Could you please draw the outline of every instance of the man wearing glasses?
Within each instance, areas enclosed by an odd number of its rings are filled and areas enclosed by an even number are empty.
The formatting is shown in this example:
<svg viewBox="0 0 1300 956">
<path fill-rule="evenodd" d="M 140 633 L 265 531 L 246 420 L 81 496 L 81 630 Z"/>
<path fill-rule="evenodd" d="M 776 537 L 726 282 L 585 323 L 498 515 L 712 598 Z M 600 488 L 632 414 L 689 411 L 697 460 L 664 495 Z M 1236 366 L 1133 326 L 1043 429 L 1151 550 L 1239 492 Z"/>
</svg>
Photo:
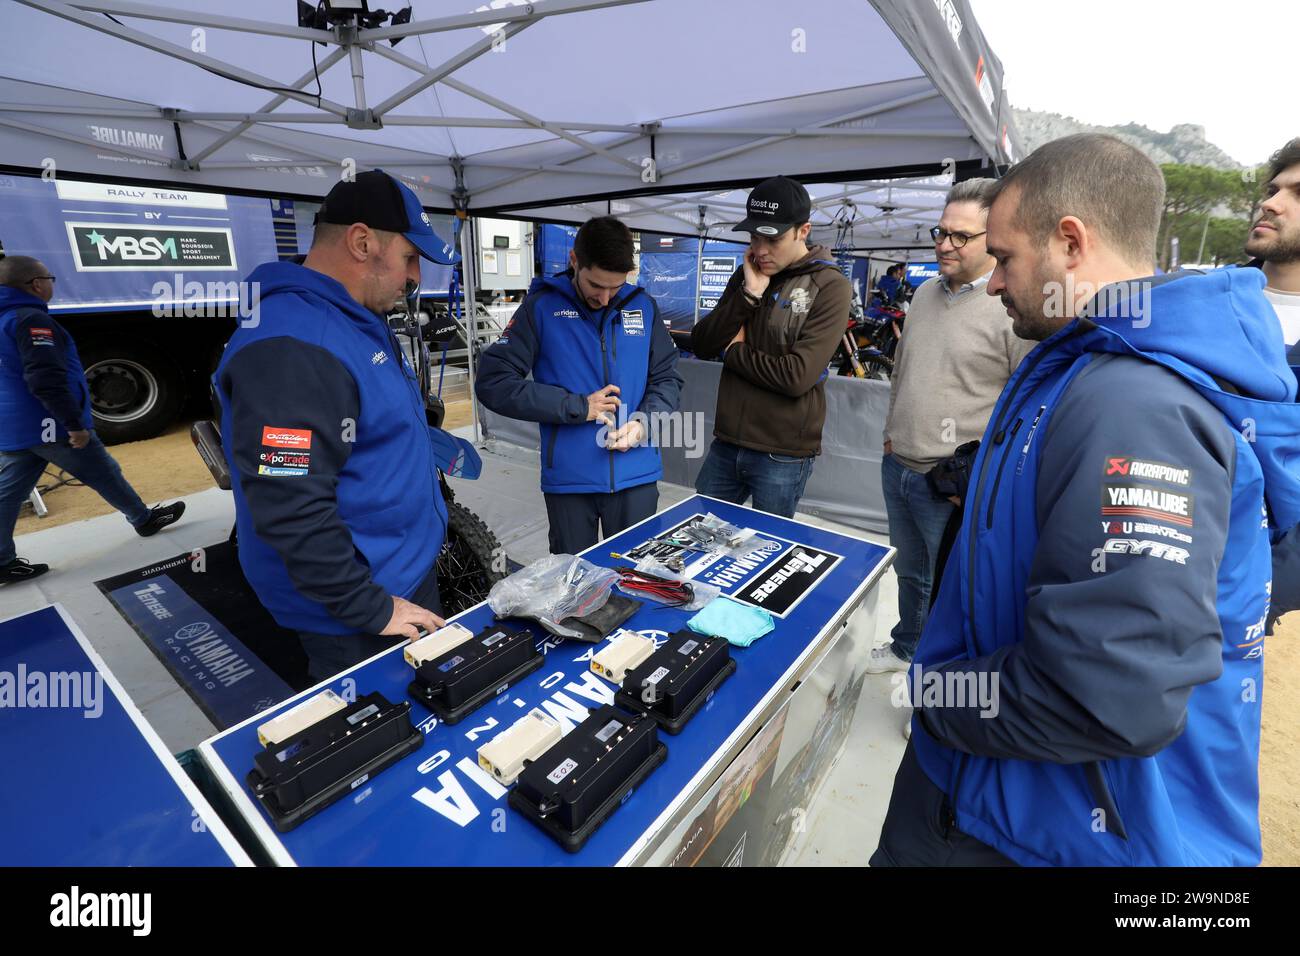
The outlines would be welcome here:
<svg viewBox="0 0 1300 956">
<path fill-rule="evenodd" d="M 954 454 L 958 446 L 981 437 L 998 397 L 1018 363 L 1036 343 L 1015 337 L 1010 318 L 997 299 L 983 294 L 995 264 L 984 243 L 987 212 L 983 201 L 996 184 L 992 179 L 969 179 L 951 187 L 939 224 L 932 229 L 940 277 L 921 285 L 914 293 L 902 339 L 897 348 L 885 429 L 882 479 L 891 542 L 898 550 L 894 566 L 899 578 L 899 621 L 891 633 L 892 642 L 873 649 L 867 670 L 873 673 L 904 671 L 909 666 L 927 616 L 936 561 L 945 527 L 960 501 L 935 495 L 925 475 Z"/>
<path fill-rule="evenodd" d="M 75 344 L 65 329 L 48 314 L 47 304 L 54 295 L 55 278 L 39 260 L 24 255 L 0 258 L 0 585 L 30 580 L 48 571 L 48 565 L 31 563 L 16 556 L 13 533 L 19 511 L 49 463 L 57 466 L 100 494 L 108 504 L 121 511 L 139 535 L 147 537 L 178 520 L 185 509 L 184 502 L 149 509 L 123 476 L 120 468 L 94 433 L 88 386 Z"/>
</svg>

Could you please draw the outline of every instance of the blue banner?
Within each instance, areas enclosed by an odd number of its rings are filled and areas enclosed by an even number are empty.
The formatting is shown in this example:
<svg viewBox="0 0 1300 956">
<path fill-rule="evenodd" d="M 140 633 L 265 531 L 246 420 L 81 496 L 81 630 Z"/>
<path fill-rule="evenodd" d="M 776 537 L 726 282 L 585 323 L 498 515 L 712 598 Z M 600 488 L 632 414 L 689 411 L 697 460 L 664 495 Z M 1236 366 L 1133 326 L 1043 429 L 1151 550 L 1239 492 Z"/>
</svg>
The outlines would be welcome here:
<svg viewBox="0 0 1300 956">
<path fill-rule="evenodd" d="M 231 726 L 289 696 L 293 690 L 213 616 L 190 597 L 168 574 L 162 574 L 109 591 L 108 596 L 178 680 L 184 683 L 219 726 Z"/>
</svg>

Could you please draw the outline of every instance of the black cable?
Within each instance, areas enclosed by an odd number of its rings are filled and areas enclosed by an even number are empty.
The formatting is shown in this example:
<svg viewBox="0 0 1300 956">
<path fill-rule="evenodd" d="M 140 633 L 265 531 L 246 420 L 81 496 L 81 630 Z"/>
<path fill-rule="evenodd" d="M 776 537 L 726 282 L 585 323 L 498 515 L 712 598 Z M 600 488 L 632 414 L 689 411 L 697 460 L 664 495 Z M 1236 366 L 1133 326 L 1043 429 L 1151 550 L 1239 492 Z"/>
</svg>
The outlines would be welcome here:
<svg viewBox="0 0 1300 956">
<path fill-rule="evenodd" d="M 303 91 L 294 88 L 266 85 L 240 78 L 201 64 L 195 64 L 207 72 L 225 79 L 255 88 L 271 92 L 299 94 Z M 314 95 L 317 101 L 317 108 L 321 108 L 322 88 L 318 70 L 315 47 L 317 42 L 313 41 L 311 45 L 312 50 L 313 70 L 316 80 L 317 90 Z M 109 13 L 102 14 L 119 26 L 127 26 Z M 317 6 L 318 13 L 323 6 L 323 0 Z"/>
</svg>

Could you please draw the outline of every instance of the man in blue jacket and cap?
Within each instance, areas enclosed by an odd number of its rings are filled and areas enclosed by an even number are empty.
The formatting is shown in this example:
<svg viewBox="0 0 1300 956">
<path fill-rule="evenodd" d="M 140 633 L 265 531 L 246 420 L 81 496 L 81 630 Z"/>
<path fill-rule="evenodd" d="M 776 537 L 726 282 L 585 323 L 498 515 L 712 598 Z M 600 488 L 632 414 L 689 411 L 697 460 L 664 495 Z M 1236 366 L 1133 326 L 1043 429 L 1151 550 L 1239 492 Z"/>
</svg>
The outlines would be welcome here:
<svg viewBox="0 0 1300 956">
<path fill-rule="evenodd" d="M 997 263 L 987 287 L 1008 309 L 1016 336 L 1039 341 L 1012 376 L 993 412 L 973 467 L 962 525 L 905 685 L 916 713 L 873 865 L 1256 865 L 1261 859 L 1258 776 L 1264 632 L 1271 592 L 1270 543 L 1300 519 L 1300 481 L 1290 464 L 1300 453 L 1300 409 L 1280 330 L 1255 269 L 1149 276 L 1165 188 L 1160 170 L 1138 150 L 1112 137 L 1083 133 L 1047 143 L 1009 171 L 990 201 L 987 246 Z"/>
<path fill-rule="evenodd" d="M 420 277 L 419 257 L 448 264 L 451 251 L 434 232 L 414 192 L 377 169 L 334 185 L 319 211 L 313 243 L 303 263 L 277 262 L 260 265 L 247 279 L 260 284 L 260 323 L 235 330 L 214 376 L 221 405 L 223 442 L 233 477 L 240 561 L 247 580 L 278 624 L 298 632 L 314 679 L 322 680 L 421 632 L 442 626 L 435 563 L 446 534 L 447 513 L 439 485 L 438 433 L 430 428 L 418 379 L 387 325 L 386 315 Z"/>
<path fill-rule="evenodd" d="M 55 278 L 37 258 L 17 255 L 0 258 L 0 584 L 24 582 L 47 572 L 49 565 L 30 562 L 16 555 L 13 534 L 19 510 L 50 463 L 92 488 L 124 515 L 139 535 L 149 536 L 179 520 L 185 509 L 184 501 L 149 509 L 124 477 L 119 466 L 95 434 L 88 386 L 75 343 L 67 331 L 49 315 L 48 304 L 55 292 Z"/>
<path fill-rule="evenodd" d="M 627 227 L 613 216 L 590 219 L 578 231 L 566 273 L 537 280 L 498 341 L 483 352 L 475 392 L 486 407 L 507 417 L 539 423 L 541 443 L 541 485 L 547 507 L 551 553 L 575 554 L 655 513 L 662 467 L 659 449 L 649 442 L 651 425 L 677 409 L 682 381 L 677 371 L 678 352 L 651 296 L 626 280 L 635 267 L 633 237 Z"/>
</svg>

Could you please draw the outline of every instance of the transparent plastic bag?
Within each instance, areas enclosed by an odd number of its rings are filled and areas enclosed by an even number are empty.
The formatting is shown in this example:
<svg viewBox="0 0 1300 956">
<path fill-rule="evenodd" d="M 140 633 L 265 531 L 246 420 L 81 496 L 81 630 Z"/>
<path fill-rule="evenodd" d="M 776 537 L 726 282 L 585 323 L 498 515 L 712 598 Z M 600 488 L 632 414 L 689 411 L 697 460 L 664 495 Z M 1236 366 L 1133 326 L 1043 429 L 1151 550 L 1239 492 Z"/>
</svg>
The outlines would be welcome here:
<svg viewBox="0 0 1300 956">
<path fill-rule="evenodd" d="M 603 607 L 619 577 L 615 571 L 595 565 L 581 558 L 563 554 L 546 556 L 526 566 L 493 585 L 488 596 L 488 604 L 498 618 L 517 617 L 533 619 L 556 636 L 585 639 L 583 633 L 561 623 L 564 619 L 589 615 Z"/>
</svg>

